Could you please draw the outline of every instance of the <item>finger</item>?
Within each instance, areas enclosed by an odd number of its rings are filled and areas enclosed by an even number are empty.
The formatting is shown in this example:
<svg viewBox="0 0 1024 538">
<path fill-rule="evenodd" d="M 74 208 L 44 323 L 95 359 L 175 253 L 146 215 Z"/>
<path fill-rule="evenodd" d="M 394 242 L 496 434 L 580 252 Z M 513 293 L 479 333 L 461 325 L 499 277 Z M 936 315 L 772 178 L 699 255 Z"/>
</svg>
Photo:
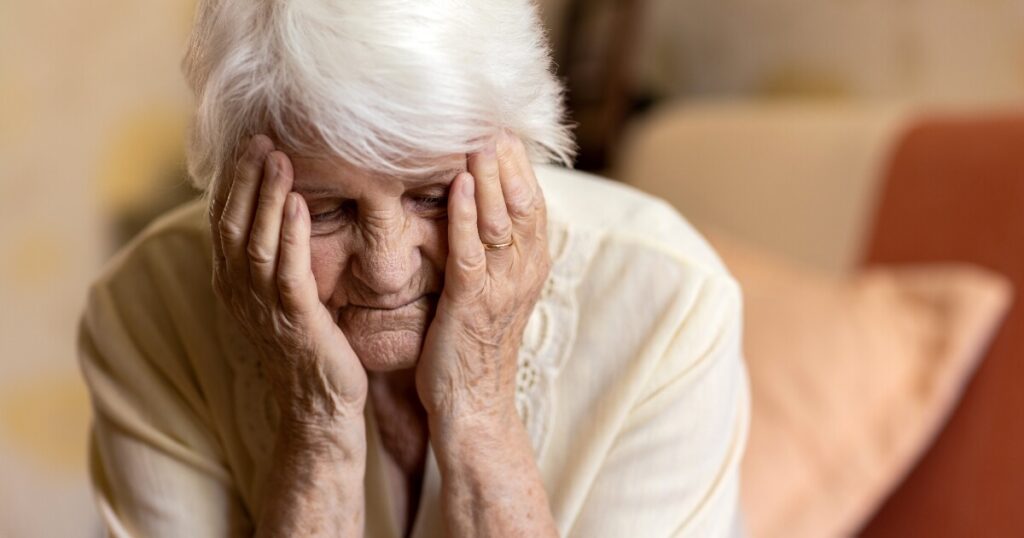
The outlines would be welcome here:
<svg viewBox="0 0 1024 538">
<path fill-rule="evenodd" d="M 317 287 L 311 266 L 310 234 L 311 226 L 308 209 L 302 196 L 296 193 L 287 193 L 283 221 L 281 228 L 279 262 L 277 273 L 277 285 L 281 304 L 286 315 L 294 319 L 308 319 L 320 305 Z"/>
<path fill-rule="evenodd" d="M 222 213 L 233 181 L 235 172 L 240 161 L 250 150 L 250 146 L 252 142 L 252 137 L 245 137 L 237 146 L 230 162 L 218 175 L 212 188 L 212 195 L 209 206 L 209 218 L 212 224 L 216 225 L 219 221 Z"/>
<path fill-rule="evenodd" d="M 236 281 L 247 281 L 249 272 L 246 251 L 261 182 L 263 164 L 267 153 L 273 150 L 273 144 L 269 138 L 263 135 L 256 135 L 250 142 L 249 148 L 238 162 L 224 208 L 218 223 L 227 270 L 230 278 Z"/>
<path fill-rule="evenodd" d="M 477 227 L 477 210 L 475 200 L 475 184 L 474 177 L 467 173 L 460 173 L 453 182 L 452 192 L 449 197 L 448 241 L 449 249 L 445 279 L 445 292 L 457 298 L 471 296 L 482 287 L 482 276 L 486 268 L 486 258 Z"/>
<path fill-rule="evenodd" d="M 264 167 L 262 184 L 260 188 L 259 199 L 247 249 L 250 271 L 250 284 L 258 294 L 268 299 L 273 297 L 276 289 L 274 274 L 277 268 L 281 230 L 285 201 L 293 183 L 293 172 L 289 160 L 285 154 L 279 151 L 274 151 L 267 156 Z"/>
<path fill-rule="evenodd" d="M 229 165 L 223 168 L 214 180 L 212 187 L 212 196 L 208 201 L 208 215 L 211 231 L 211 240 L 213 251 L 213 268 L 214 284 L 219 285 L 225 266 L 225 262 L 221 238 L 218 227 L 221 215 L 233 181 L 234 173 L 234 167 L 239 157 L 247 151 L 251 140 L 251 137 L 245 137 L 236 148 Z"/>
<path fill-rule="evenodd" d="M 467 162 L 468 170 L 475 180 L 475 199 L 478 212 L 477 218 L 479 237 L 484 243 L 495 244 L 507 243 L 512 237 L 511 221 L 507 211 L 499 175 L 499 168 L 495 145 L 492 141 L 483 151 L 469 155 Z M 490 252 L 495 254 L 503 252 L 496 250 Z"/>
<path fill-rule="evenodd" d="M 539 205 L 538 198 L 541 194 L 535 175 L 524 146 L 519 138 L 503 131 L 498 143 L 498 159 L 502 189 L 508 213 L 514 224 L 520 225 L 532 222 Z"/>
</svg>

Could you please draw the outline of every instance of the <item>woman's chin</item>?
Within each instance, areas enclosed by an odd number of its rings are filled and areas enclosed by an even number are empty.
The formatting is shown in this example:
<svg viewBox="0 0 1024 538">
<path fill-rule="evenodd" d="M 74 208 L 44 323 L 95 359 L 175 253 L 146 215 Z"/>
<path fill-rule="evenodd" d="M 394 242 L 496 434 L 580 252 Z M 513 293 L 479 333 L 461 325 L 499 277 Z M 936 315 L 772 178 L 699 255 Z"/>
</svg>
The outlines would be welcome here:
<svg viewBox="0 0 1024 538">
<path fill-rule="evenodd" d="M 411 368 L 416 365 L 422 348 L 423 335 L 416 331 L 404 330 L 382 331 L 367 335 L 360 335 L 350 339 L 350 343 L 366 370 L 372 372 L 386 372 Z"/>
</svg>

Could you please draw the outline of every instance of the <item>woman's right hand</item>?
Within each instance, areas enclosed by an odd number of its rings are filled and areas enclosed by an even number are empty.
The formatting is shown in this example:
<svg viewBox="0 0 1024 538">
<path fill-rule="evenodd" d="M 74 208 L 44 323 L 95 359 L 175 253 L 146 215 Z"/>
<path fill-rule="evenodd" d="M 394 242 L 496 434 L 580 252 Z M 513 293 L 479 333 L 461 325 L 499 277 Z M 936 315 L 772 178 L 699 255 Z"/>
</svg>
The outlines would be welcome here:
<svg viewBox="0 0 1024 538">
<path fill-rule="evenodd" d="M 330 426 L 339 420 L 361 418 L 367 394 L 366 372 L 341 329 L 319 299 L 310 258 L 310 216 L 302 195 L 292 193 L 293 169 L 287 156 L 274 148 L 271 138 L 257 134 L 240 147 L 240 155 L 233 169 L 219 179 L 210 208 L 210 219 L 213 242 L 213 284 L 216 293 L 231 311 L 247 335 L 260 349 L 264 373 L 268 378 L 281 412 L 282 422 L 289 426 L 315 430 Z"/>
</svg>

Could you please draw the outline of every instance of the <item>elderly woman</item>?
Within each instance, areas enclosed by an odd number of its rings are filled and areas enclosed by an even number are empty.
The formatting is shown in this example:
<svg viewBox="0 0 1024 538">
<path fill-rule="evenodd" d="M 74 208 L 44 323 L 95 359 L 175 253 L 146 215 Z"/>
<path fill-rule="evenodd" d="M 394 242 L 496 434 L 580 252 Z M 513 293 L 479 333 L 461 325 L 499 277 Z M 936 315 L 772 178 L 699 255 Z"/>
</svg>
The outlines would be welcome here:
<svg viewBox="0 0 1024 538">
<path fill-rule="evenodd" d="M 114 536 L 177 537 L 237 535 L 284 536 L 720 536 L 739 533 L 738 468 L 748 424 L 748 389 L 741 354 L 741 298 L 736 283 L 701 237 L 666 204 L 618 184 L 542 163 L 572 159 L 572 143 L 535 8 L 526 0 L 463 2 L 444 0 L 207 0 L 202 2 L 184 66 L 197 101 L 189 152 L 190 174 L 207 196 L 158 220 L 119 254 L 93 286 L 81 328 L 80 357 L 95 409 L 91 443 L 92 477 L 103 521 Z"/>
</svg>

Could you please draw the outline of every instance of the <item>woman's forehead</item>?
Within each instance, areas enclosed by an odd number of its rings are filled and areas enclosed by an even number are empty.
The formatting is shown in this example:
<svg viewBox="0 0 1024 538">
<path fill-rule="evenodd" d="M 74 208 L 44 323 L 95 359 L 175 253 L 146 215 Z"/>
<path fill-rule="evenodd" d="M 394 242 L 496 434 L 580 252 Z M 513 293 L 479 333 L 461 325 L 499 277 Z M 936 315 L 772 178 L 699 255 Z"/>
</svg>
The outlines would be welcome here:
<svg viewBox="0 0 1024 538">
<path fill-rule="evenodd" d="M 390 179 L 410 183 L 437 182 L 439 177 L 444 180 L 449 181 L 460 172 L 467 169 L 466 154 L 454 152 L 446 155 L 411 155 L 402 162 L 395 162 L 396 168 L 405 168 L 416 172 L 403 173 L 381 170 L 366 170 L 354 164 L 335 152 L 325 148 L 323 144 L 299 138 L 294 140 L 288 137 L 282 138 L 271 128 L 268 135 L 278 149 L 286 154 L 292 161 L 298 177 L 300 168 L 320 176 L 324 175 L 367 176 Z"/>
<path fill-rule="evenodd" d="M 460 173 L 467 170 L 465 155 L 453 155 L 430 165 L 426 170 L 416 173 L 403 173 L 371 171 L 360 168 L 338 157 L 318 155 L 301 155 L 288 155 L 292 161 L 294 172 L 294 181 L 296 190 L 311 193 L 334 190 L 344 186 L 369 182 L 401 183 L 407 189 L 436 184 L 448 184 Z"/>
</svg>

